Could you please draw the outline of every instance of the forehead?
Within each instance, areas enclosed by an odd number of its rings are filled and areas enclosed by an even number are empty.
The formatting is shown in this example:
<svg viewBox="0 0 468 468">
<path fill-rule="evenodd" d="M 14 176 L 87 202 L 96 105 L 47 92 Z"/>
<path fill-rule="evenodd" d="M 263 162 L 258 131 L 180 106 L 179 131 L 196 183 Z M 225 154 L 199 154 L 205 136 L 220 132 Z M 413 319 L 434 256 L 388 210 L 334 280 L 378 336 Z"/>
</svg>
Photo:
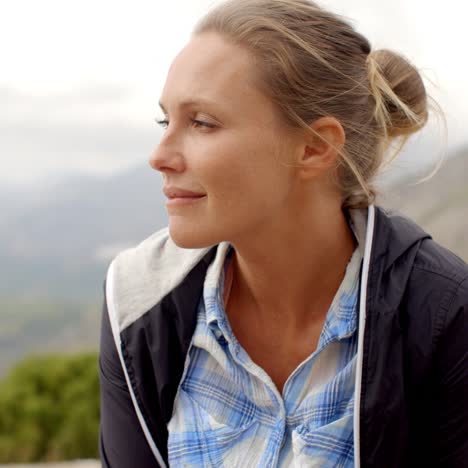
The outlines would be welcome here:
<svg viewBox="0 0 468 468">
<path fill-rule="evenodd" d="M 170 67 L 161 98 L 161 102 L 166 106 L 170 103 L 175 105 L 183 101 L 203 100 L 215 102 L 221 107 L 232 109 L 262 105 L 268 107 L 272 105 L 254 84 L 255 78 L 253 60 L 248 51 L 239 46 L 230 43 L 215 33 L 205 33 L 194 37 L 177 56 Z"/>
</svg>

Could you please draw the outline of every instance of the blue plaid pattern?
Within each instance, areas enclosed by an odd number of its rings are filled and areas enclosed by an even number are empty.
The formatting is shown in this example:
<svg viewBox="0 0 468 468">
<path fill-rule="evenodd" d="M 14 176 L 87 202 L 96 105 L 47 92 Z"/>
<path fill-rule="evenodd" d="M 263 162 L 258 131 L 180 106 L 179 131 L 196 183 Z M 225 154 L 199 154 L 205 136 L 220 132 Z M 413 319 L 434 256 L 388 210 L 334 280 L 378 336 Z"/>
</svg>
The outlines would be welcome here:
<svg viewBox="0 0 468 468">
<path fill-rule="evenodd" d="M 361 257 L 357 248 L 348 265 L 345 276 L 328 312 L 317 349 L 289 375 L 281 396 L 268 374 L 251 360 L 232 332 L 224 310 L 223 299 L 226 262 L 229 245 L 222 245 L 206 276 L 203 297 L 200 301 L 196 326 L 181 382 L 175 399 L 173 415 L 168 426 L 169 433 L 168 446 L 170 466 L 239 467 L 284 467 L 288 466 L 327 467 L 353 467 L 353 427 L 354 385 L 357 345 L 357 303 Z"/>
</svg>

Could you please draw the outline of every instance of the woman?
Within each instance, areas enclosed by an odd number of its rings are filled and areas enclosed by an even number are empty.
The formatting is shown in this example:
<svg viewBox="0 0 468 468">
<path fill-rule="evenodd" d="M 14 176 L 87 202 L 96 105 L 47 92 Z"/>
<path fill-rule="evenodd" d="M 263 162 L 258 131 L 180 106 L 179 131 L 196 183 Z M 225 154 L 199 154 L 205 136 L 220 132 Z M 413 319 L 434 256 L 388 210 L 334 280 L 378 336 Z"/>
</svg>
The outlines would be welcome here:
<svg viewBox="0 0 468 468">
<path fill-rule="evenodd" d="M 372 181 L 382 162 L 384 150 L 394 138 L 405 139 L 427 123 L 427 94 L 417 70 L 401 56 L 386 50 L 372 51 L 368 41 L 339 17 L 305 0 L 230 0 L 216 7 L 198 23 L 191 40 L 172 63 L 161 97 L 165 133 L 151 157 L 151 166 L 162 173 L 170 226 L 115 259 L 108 272 L 100 354 L 101 402 L 101 454 L 104 467 L 190 466 L 361 466 L 365 467 L 466 466 L 468 444 L 466 340 L 468 303 L 468 267 L 460 259 L 441 247 L 411 221 L 375 208 Z"/>
</svg>

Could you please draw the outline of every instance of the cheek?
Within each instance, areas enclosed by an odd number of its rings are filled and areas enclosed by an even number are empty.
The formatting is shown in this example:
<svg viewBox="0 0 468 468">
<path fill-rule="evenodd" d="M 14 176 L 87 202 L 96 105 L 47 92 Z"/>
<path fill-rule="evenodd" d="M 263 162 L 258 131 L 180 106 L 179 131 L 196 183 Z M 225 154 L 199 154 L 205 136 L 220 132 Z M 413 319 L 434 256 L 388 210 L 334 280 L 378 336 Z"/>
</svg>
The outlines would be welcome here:
<svg viewBox="0 0 468 468">
<path fill-rule="evenodd" d="M 234 216 L 245 216 L 246 218 L 267 216 L 271 211 L 276 209 L 281 204 L 284 197 L 284 191 L 281 186 L 284 182 L 277 173 L 269 168 L 263 168 L 259 165 L 247 164 L 240 166 L 225 172 L 224 176 L 216 178 L 213 182 L 216 185 L 211 192 L 211 198 L 212 206 L 216 211 Z"/>
<path fill-rule="evenodd" d="M 285 185 L 288 179 L 288 168 L 280 164 L 279 157 L 275 152 L 275 147 L 271 142 L 273 137 L 266 138 L 260 134 L 231 135 L 227 138 L 220 139 L 202 150 L 197 158 L 194 158 L 193 172 L 199 176 L 199 181 L 208 193 L 212 206 L 218 207 L 222 206 L 227 210 L 243 211 L 249 208 L 269 207 L 283 197 Z"/>
</svg>

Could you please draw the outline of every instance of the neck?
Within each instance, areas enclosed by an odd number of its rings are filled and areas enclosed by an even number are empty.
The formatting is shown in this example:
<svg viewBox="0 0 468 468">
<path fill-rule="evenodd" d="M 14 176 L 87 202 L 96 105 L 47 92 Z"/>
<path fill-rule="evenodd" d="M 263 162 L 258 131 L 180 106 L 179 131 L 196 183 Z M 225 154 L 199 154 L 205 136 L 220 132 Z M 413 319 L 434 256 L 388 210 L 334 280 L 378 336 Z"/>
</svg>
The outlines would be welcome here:
<svg viewBox="0 0 468 468">
<path fill-rule="evenodd" d="M 290 330 L 299 329 L 310 322 L 323 319 L 344 276 L 346 267 L 355 248 L 354 238 L 341 208 L 337 207 L 332 212 L 328 206 L 323 205 L 310 212 L 315 216 L 303 216 L 299 223 L 297 216 L 291 215 L 291 219 L 286 219 L 274 226 L 259 230 L 245 242 L 241 240 L 234 243 L 233 275 L 234 279 L 231 294 L 234 298 L 237 310 L 247 310 L 254 314 L 258 324 L 275 322 Z"/>
</svg>

